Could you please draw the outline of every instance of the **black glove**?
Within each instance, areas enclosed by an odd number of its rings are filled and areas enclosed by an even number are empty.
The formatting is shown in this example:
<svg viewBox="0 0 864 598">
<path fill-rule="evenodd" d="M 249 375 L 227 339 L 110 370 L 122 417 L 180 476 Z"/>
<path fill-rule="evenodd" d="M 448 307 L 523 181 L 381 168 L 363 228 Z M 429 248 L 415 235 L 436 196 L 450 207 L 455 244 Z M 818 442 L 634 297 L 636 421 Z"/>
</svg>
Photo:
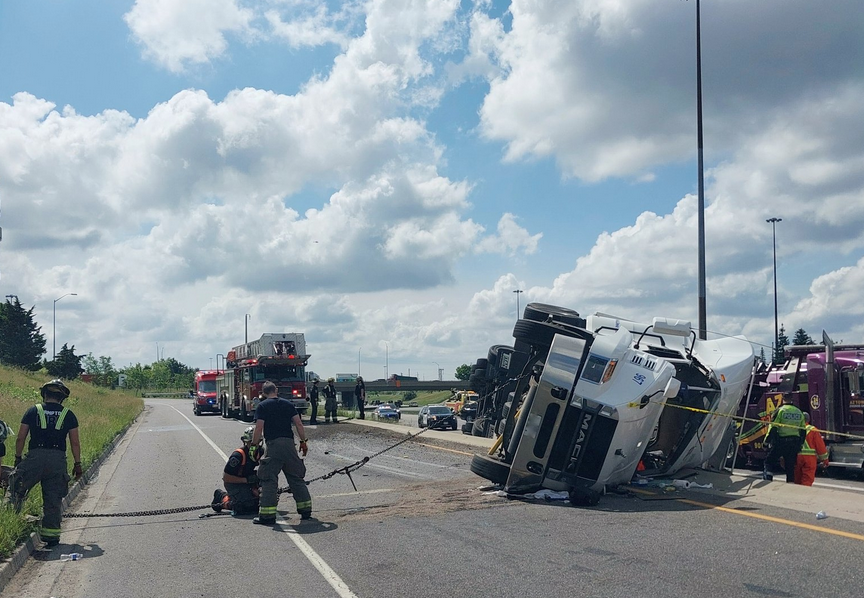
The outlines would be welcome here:
<svg viewBox="0 0 864 598">
<path fill-rule="evenodd" d="M 14 465 L 16 468 L 22 461 L 22 457 L 20 456 L 15 456 Z"/>
<path fill-rule="evenodd" d="M 246 478 L 247 484 L 254 485 L 258 485 L 259 481 L 257 474 L 253 473 Z"/>
<path fill-rule="evenodd" d="M 80 479 L 83 475 L 83 471 L 82 467 L 81 462 L 75 462 L 73 468 L 73 474 L 76 480 L 80 480 Z"/>
</svg>

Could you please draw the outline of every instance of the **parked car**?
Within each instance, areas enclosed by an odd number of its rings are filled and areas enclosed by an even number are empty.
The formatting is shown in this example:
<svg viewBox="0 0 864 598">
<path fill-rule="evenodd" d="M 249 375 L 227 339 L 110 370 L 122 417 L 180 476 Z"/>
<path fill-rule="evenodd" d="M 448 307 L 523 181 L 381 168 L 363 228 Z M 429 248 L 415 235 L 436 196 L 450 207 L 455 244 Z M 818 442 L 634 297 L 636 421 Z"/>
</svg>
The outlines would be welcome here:
<svg viewBox="0 0 864 598">
<path fill-rule="evenodd" d="M 422 428 L 427 427 L 433 427 L 437 429 L 444 429 L 449 427 L 453 430 L 457 430 L 457 419 L 456 415 L 450 408 L 443 405 L 422 406 L 418 414 L 418 426 Z"/>
<path fill-rule="evenodd" d="M 381 404 L 372 413 L 374 419 L 387 421 L 392 420 L 397 421 L 401 419 L 401 414 L 400 410 L 389 404 Z"/>
</svg>

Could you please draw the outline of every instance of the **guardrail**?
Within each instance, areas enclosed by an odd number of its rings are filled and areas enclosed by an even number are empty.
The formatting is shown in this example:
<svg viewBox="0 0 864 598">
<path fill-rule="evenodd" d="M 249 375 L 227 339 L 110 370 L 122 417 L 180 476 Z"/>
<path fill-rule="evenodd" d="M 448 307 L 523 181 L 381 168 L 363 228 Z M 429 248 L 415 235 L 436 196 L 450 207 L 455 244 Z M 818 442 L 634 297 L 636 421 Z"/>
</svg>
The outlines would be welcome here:
<svg viewBox="0 0 864 598">
<path fill-rule="evenodd" d="M 188 391 L 186 392 L 162 392 L 148 391 L 144 390 L 146 391 L 142 391 L 142 398 L 190 398 Z"/>
<path fill-rule="evenodd" d="M 394 381 L 376 380 L 374 381 L 365 381 L 365 385 L 367 392 L 376 391 L 405 391 L 412 390 L 417 391 L 466 390 L 470 389 L 470 382 L 458 380 L 452 381 Z M 334 386 L 338 392 L 354 391 L 355 382 L 336 382 Z M 326 377 L 319 385 L 319 390 L 326 382 Z M 307 387 L 311 387 L 310 383 Z"/>
</svg>

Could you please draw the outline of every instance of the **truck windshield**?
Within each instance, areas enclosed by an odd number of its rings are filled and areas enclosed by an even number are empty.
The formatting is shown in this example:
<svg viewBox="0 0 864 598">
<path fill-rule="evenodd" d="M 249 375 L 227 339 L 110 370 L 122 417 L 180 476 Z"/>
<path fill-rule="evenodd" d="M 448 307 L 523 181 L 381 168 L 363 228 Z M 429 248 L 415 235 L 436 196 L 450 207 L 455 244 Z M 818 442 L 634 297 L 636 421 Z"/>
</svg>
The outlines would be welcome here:
<svg viewBox="0 0 864 598">
<path fill-rule="evenodd" d="M 215 380 L 202 380 L 198 382 L 198 392 L 209 393 L 216 393 L 216 384 Z"/>
<path fill-rule="evenodd" d="M 290 382 L 305 381 L 305 374 L 304 369 L 292 366 L 278 365 L 273 365 L 269 366 L 261 367 L 256 368 L 256 380 L 270 380 L 276 382 Z"/>
</svg>

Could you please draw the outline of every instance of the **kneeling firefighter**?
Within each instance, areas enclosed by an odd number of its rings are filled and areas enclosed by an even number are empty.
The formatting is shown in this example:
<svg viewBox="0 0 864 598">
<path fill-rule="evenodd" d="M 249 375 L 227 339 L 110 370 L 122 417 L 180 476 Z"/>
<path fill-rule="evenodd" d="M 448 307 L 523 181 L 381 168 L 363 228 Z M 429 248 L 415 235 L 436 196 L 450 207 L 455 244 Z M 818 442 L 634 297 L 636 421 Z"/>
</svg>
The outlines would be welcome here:
<svg viewBox="0 0 864 598">
<path fill-rule="evenodd" d="M 261 455 L 261 446 L 253 444 L 254 426 L 250 426 L 245 429 L 241 439 L 244 445 L 232 452 L 223 470 L 223 480 L 225 491 L 219 489 L 215 490 L 211 507 L 217 512 L 230 509 L 235 515 L 257 513 L 259 508 L 259 483 L 256 471 Z"/>
<path fill-rule="evenodd" d="M 66 442 L 67 434 L 74 461 L 73 472 L 77 480 L 83 476 L 81 461 L 78 421 L 74 413 L 62 404 L 71 392 L 61 380 L 55 379 L 42 385 L 39 391 L 44 401 L 28 409 L 22 418 L 15 447 L 15 468 L 9 477 L 9 498 L 16 511 L 20 511 L 28 493 L 36 484 L 41 482 L 44 513 L 39 533 L 48 546 L 56 546 L 60 542 L 62 510 L 62 499 L 67 495 L 70 478 L 66 471 Z M 22 459 L 25 442 L 29 434 L 30 440 L 26 457 Z"/>
</svg>

